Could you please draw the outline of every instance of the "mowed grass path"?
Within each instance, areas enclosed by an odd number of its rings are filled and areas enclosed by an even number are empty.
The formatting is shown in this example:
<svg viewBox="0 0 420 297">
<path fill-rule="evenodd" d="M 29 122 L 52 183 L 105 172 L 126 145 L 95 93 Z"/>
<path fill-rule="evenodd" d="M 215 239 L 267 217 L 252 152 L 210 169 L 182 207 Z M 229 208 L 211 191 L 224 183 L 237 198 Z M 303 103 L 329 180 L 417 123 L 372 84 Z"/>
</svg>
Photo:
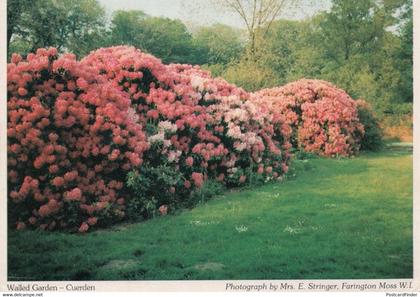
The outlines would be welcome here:
<svg viewBox="0 0 420 297">
<path fill-rule="evenodd" d="M 306 161 L 298 161 L 296 178 L 255 188 L 229 192 L 191 210 L 185 210 L 181 214 L 161 217 L 141 223 L 120 225 L 111 229 L 98 231 L 84 235 L 27 231 L 21 232 L 9 231 L 8 242 L 8 280 L 178 280 L 205 279 L 317 279 L 412 278 L 412 155 L 404 152 L 383 152 L 362 155 L 353 159 L 313 159 Z"/>
</svg>

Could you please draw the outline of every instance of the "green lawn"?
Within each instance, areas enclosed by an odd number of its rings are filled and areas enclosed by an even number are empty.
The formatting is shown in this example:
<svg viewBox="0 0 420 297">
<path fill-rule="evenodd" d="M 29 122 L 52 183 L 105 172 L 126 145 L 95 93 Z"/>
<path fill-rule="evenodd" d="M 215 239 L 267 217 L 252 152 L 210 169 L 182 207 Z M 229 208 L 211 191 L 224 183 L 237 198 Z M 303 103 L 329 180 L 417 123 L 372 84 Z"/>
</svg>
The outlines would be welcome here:
<svg viewBox="0 0 420 297">
<path fill-rule="evenodd" d="M 98 231 L 84 235 L 27 231 L 10 231 L 8 238 L 8 280 L 110 280 L 133 279 L 141 280 L 242 279 L 321 279 L 412 278 L 412 155 L 408 152 L 388 152 L 365 154 L 353 159 L 312 159 L 305 161 L 296 161 L 297 175 L 283 182 L 227 193 L 191 210 L 184 211 L 180 214 L 157 218 L 143 223 L 120 225 L 111 229 Z"/>
</svg>

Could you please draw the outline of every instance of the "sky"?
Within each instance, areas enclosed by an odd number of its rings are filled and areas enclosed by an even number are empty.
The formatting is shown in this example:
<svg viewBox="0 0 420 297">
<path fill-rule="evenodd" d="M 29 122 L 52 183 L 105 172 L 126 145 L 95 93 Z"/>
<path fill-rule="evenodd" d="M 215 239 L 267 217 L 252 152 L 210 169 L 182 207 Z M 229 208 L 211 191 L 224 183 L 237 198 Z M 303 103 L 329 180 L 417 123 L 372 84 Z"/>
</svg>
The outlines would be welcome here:
<svg viewBox="0 0 420 297">
<path fill-rule="evenodd" d="M 244 24 L 237 15 L 229 11 L 223 11 L 214 4 L 214 0 L 126 0 L 98 0 L 105 8 L 110 16 L 114 10 L 141 10 L 152 16 L 161 16 L 173 19 L 180 19 L 189 26 L 197 26 L 208 25 L 216 23 L 220 23 L 239 28 L 244 28 Z M 302 0 L 303 2 L 299 9 L 291 10 L 287 11 L 280 17 L 290 19 L 302 19 L 309 17 L 322 10 L 328 9 L 330 5 L 330 0 L 314 1 L 316 0 Z"/>
</svg>

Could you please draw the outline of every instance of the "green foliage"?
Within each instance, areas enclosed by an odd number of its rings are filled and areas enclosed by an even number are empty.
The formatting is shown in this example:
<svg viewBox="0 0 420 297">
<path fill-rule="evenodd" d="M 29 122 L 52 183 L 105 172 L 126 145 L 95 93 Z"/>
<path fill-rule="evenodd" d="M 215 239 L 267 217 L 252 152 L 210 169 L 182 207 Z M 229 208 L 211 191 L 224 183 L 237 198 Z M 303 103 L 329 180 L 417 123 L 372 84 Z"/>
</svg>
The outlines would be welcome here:
<svg viewBox="0 0 420 297">
<path fill-rule="evenodd" d="M 405 13 L 403 15 L 403 20 L 406 22 L 402 26 L 400 33 L 401 46 L 397 48 L 396 53 L 396 65 L 399 72 L 401 76 L 400 83 L 398 87 L 399 93 L 401 97 L 401 102 L 412 102 L 413 98 L 413 29 L 412 4 L 410 0 L 410 5 L 407 5 Z"/>
<path fill-rule="evenodd" d="M 358 115 L 360 122 L 364 125 L 364 129 L 365 133 L 361 141 L 361 151 L 379 151 L 383 146 L 383 132 L 378 122 L 378 119 L 374 115 L 371 109 L 367 106 L 362 105 L 358 105 Z"/>
<path fill-rule="evenodd" d="M 153 217 L 158 213 L 158 208 L 162 205 L 167 205 L 176 206 L 175 194 L 170 192 L 169 189 L 178 185 L 183 182 L 181 173 L 170 166 L 164 164 L 156 167 L 148 165 L 145 165 L 141 167 L 140 171 L 133 171 L 128 174 L 127 179 L 127 185 L 133 195 L 127 202 L 127 218 L 134 220 Z"/>
<path fill-rule="evenodd" d="M 135 10 L 125 11 L 127 10 L 117 10 L 113 15 L 111 26 L 111 43 L 116 44 L 128 45 L 132 45 L 136 46 L 137 40 L 138 30 L 141 29 L 141 23 L 147 16 L 143 11 Z"/>
<path fill-rule="evenodd" d="M 299 149 L 295 149 L 295 151 L 293 153 L 294 159 L 298 160 L 302 160 L 315 159 L 320 157 L 316 154 Z"/>
<path fill-rule="evenodd" d="M 7 45 L 8 49 L 9 49 L 11 38 L 18 28 L 23 13 L 29 9 L 31 2 L 32 1 L 26 0 L 11 0 L 7 1 Z"/>
<path fill-rule="evenodd" d="M 194 44 L 199 48 L 204 49 L 206 64 L 215 65 L 225 65 L 239 58 L 240 57 L 244 47 L 243 43 L 240 39 L 240 32 L 228 26 L 220 24 L 216 24 L 210 27 L 201 27 L 194 35 Z"/>
<path fill-rule="evenodd" d="M 239 57 L 242 51 L 243 47 L 239 32 L 228 26 L 217 24 L 210 27 L 202 27 L 192 36 L 185 25 L 179 20 L 172 20 L 167 18 L 157 17 L 151 17 L 140 11 L 126 11 L 120 10 L 114 13 L 111 26 L 111 33 L 110 44 L 123 44 L 135 46 L 160 58 L 166 63 L 179 63 L 219 65 L 225 65 Z"/>
<path fill-rule="evenodd" d="M 258 61 L 251 60 L 245 57 L 238 62 L 230 65 L 228 67 L 223 74 L 223 77 L 228 81 L 237 85 L 238 86 L 243 88 L 248 91 L 254 91 L 279 85 L 279 81 L 277 76 L 275 72 L 271 69 L 262 64 Z"/>
<path fill-rule="evenodd" d="M 126 11 L 120 10 L 115 12 L 112 20 L 110 36 L 110 44 L 119 44 L 132 45 L 156 56 L 161 59 L 166 63 L 183 63 L 202 64 L 206 62 L 203 56 L 204 49 L 194 46 L 192 36 L 188 31 L 185 25 L 179 20 L 172 20 L 167 18 L 157 17 L 151 17 L 140 11 Z"/>
<path fill-rule="evenodd" d="M 61 51 L 69 51 L 79 56 L 83 56 L 93 49 L 104 45 L 97 42 L 104 39 L 105 11 L 103 7 L 95 0 L 41 0 L 35 1 L 15 0 L 11 0 L 8 6 L 9 24 L 8 37 L 10 38 L 9 53 L 15 52 L 26 53 L 42 47 L 55 47 Z"/>
<path fill-rule="evenodd" d="M 222 77 L 225 71 L 228 66 L 223 64 L 216 64 L 208 65 L 210 64 L 205 64 L 200 67 L 204 70 L 210 71 L 213 77 Z"/>
<path fill-rule="evenodd" d="M 269 181 L 267 179 L 266 181 L 266 176 L 263 174 L 258 174 L 257 172 L 250 170 L 246 174 L 247 178 L 246 182 L 249 188 L 250 187 L 260 186 L 262 185 Z"/>
<path fill-rule="evenodd" d="M 353 96 L 366 98 L 375 108 L 382 112 L 391 104 L 412 101 L 412 96 L 401 95 L 402 84 L 412 84 L 412 79 L 403 77 L 403 72 L 398 65 L 403 63 L 406 69 L 413 69 L 410 61 L 403 62 L 399 57 L 400 48 L 403 43 L 407 43 L 411 41 L 404 41 L 401 34 L 392 28 L 412 19 L 411 15 L 403 15 L 397 12 L 410 6 L 409 1 L 359 1 L 352 3 L 342 0 L 334 0 L 331 12 L 325 14 L 320 24 L 320 39 L 324 59 L 333 60 L 333 71 L 322 70 L 324 78 L 331 78 L 334 83 L 348 91 Z M 409 49 L 413 45 L 407 44 Z"/>
<path fill-rule="evenodd" d="M 193 61 L 193 57 L 192 57 L 194 50 L 192 43 L 192 37 L 183 23 L 179 20 L 174 20 L 163 18 L 154 17 L 152 18 L 147 18 L 141 23 L 142 27 L 142 34 L 139 34 L 140 38 L 139 42 L 146 51 L 151 53 L 162 59 L 166 63 L 191 63 L 196 64 L 200 61 Z"/>
<path fill-rule="evenodd" d="M 260 45 L 258 61 L 264 64 L 264 67 L 272 70 L 278 78 L 280 85 L 305 77 L 315 77 L 319 76 L 321 66 L 323 61 L 320 60 L 320 51 L 311 45 L 318 43 L 314 39 L 315 32 L 313 27 L 316 23 L 315 19 L 311 21 L 302 21 L 280 20 L 273 23 L 271 29 L 259 43 Z"/>
<path fill-rule="evenodd" d="M 198 204 L 206 202 L 215 196 L 223 193 L 225 189 L 225 186 L 221 183 L 215 180 L 209 179 L 210 180 L 206 180 L 201 188 L 197 189 L 191 193 L 191 197 L 189 200 L 189 205 L 185 205 L 188 206 L 194 206 Z"/>
<path fill-rule="evenodd" d="M 133 171 L 128 174 L 127 179 L 127 185 L 132 195 L 127 202 L 127 207 L 126 212 L 129 219 L 135 221 L 157 216 L 159 207 L 163 205 L 168 205 L 172 211 L 186 207 L 189 208 L 207 201 L 216 195 L 220 194 L 225 190 L 225 186 L 221 183 L 212 179 L 206 180 L 202 187 L 198 188 L 191 192 L 183 187 L 183 176 L 179 171 L 168 165 L 160 165 L 156 167 L 149 165 L 143 165 L 139 171 Z M 170 187 L 176 188 L 176 192 L 170 192 Z"/>
</svg>

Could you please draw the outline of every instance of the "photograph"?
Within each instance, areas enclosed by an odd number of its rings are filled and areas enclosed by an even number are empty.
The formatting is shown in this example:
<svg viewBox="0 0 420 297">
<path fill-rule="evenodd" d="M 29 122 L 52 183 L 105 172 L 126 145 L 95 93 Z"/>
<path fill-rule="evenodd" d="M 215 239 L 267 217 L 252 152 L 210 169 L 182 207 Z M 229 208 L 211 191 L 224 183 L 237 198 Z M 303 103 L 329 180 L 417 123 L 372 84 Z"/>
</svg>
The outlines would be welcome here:
<svg viewBox="0 0 420 297">
<path fill-rule="evenodd" d="M 278 290 L 387 290 L 412 291 L 414 275 L 413 142 L 413 0 L 8 0 L 7 1 L 7 40 L 3 41 L 8 64 L 5 73 L 7 100 L 7 125 L 4 129 L 7 187 L 4 191 L 7 223 L 4 244 L 7 251 L 7 290 L 22 291 L 32 282 L 72 282 L 70 291 L 90 291 L 89 281 L 138 281 L 140 288 L 143 281 L 227 281 L 218 286 L 225 291 L 243 290 L 234 280 L 251 281 L 282 280 Z M 406 280 L 393 283 L 379 282 L 360 284 L 357 280 Z M 320 281 L 347 280 L 332 287 Z M 306 281 L 298 286 L 292 280 Z"/>
</svg>

